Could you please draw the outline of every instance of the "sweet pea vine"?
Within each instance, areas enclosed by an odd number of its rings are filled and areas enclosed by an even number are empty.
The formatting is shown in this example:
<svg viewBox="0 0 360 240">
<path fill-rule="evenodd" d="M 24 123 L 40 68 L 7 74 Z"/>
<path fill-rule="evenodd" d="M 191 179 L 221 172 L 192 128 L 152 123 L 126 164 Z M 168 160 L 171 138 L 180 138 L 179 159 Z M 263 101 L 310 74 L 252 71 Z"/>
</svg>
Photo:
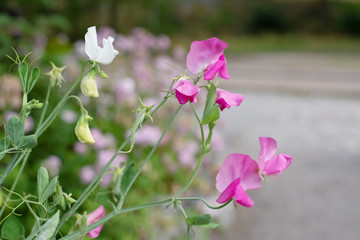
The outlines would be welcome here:
<svg viewBox="0 0 360 240">
<path fill-rule="evenodd" d="M 11 158 L 0 178 L 0 184 L 7 180 L 7 176 L 21 163 L 20 168 L 10 190 L 6 189 L 6 194 L 1 194 L 3 204 L 0 213 L 2 228 L 2 237 L 9 239 L 59 239 L 68 240 L 72 239 L 97 238 L 108 221 L 123 214 L 161 205 L 172 206 L 183 216 L 187 227 L 188 239 L 194 226 L 217 227 L 209 214 L 188 216 L 183 201 L 199 201 L 209 208 L 219 210 L 233 201 L 245 207 L 252 207 L 254 203 L 246 191 L 261 188 L 262 182 L 268 176 L 276 176 L 282 173 L 292 162 L 293 157 L 284 153 L 276 154 L 278 142 L 268 137 L 260 137 L 260 154 L 257 162 L 247 155 L 239 153 L 232 153 L 226 158 L 213 182 L 215 188 L 221 193 L 216 202 L 221 205 L 213 206 L 200 197 L 183 197 L 198 173 L 205 155 L 211 153 L 213 133 L 222 110 L 241 105 L 244 98 L 241 94 L 233 93 L 217 87 L 222 83 L 216 78 L 229 79 L 224 51 L 228 47 L 227 43 L 215 37 L 201 41 L 194 41 L 186 58 L 187 71 L 175 77 L 170 81 L 165 95 L 158 105 L 146 106 L 139 97 L 139 107 L 134 111 L 135 117 L 127 138 L 117 149 L 106 163 L 84 190 L 76 196 L 65 192 L 66 187 L 61 186 L 61 179 L 57 176 L 50 179 L 46 169 L 40 168 L 37 174 L 37 195 L 22 195 L 16 192 L 17 183 L 31 155 L 31 151 L 37 144 L 38 140 L 52 124 L 69 99 L 76 99 L 80 106 L 80 116 L 73 131 L 81 143 L 90 144 L 96 143 L 89 128 L 89 122 L 92 118 L 84 107 L 79 97 L 71 95 L 78 86 L 86 97 L 100 97 L 96 79 L 97 74 L 102 78 L 109 78 L 100 68 L 99 64 L 106 65 L 112 64 L 119 53 L 113 46 L 114 38 L 102 39 L 102 48 L 98 43 L 96 27 L 89 27 L 85 37 L 85 52 L 90 59 L 84 63 L 79 76 L 49 114 L 47 110 L 52 88 L 67 84 L 61 72 L 66 71 L 66 67 L 58 67 L 51 62 L 52 70 L 47 73 L 50 79 L 44 104 L 35 99 L 28 101 L 29 94 L 40 77 L 40 69 L 27 63 L 27 55 L 22 60 L 15 51 L 17 57 L 11 58 L 17 66 L 23 92 L 23 106 L 19 116 L 12 117 L 6 124 L 4 137 L 0 138 L 0 160 L 10 154 Z M 196 167 L 189 175 L 185 184 L 175 193 L 164 199 L 133 206 L 127 199 L 128 194 L 157 149 L 174 120 L 186 104 L 190 105 L 201 132 L 200 152 Z M 154 145 L 143 160 L 128 161 L 121 167 L 112 167 L 119 154 L 127 154 L 132 152 L 136 139 L 136 133 L 149 120 L 156 122 L 152 116 L 165 104 L 175 97 L 180 106 L 170 116 L 168 123 Z M 111 169 L 115 172 L 115 188 L 113 192 L 113 199 L 109 200 L 113 208 L 107 209 L 99 204 L 90 208 L 85 203 Z M 36 109 L 42 111 L 35 133 L 31 135 L 24 135 L 24 120 Z M 28 211 L 35 220 L 31 231 L 27 237 L 22 223 L 14 218 L 21 211 Z M 205 102 L 205 106 L 198 106 L 198 95 L 199 91 L 207 91 Z M 64 224 L 75 216 L 76 220 L 71 229 L 63 228 Z M 80 207 L 87 208 L 93 212 L 81 211 Z M 3 216 L 6 209 L 12 210 L 7 215 Z M 199 108 L 203 108 L 202 115 L 198 115 Z M 21 205 L 26 205 L 28 209 L 22 210 Z M 20 231 L 7 231 L 10 229 L 20 229 Z"/>
</svg>

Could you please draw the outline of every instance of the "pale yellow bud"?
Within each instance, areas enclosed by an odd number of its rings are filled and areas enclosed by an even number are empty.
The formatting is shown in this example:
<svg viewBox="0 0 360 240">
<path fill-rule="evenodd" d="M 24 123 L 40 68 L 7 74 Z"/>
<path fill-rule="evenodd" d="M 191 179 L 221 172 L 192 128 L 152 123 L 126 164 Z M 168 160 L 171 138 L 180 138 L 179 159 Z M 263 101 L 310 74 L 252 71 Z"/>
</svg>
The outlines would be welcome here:
<svg viewBox="0 0 360 240">
<path fill-rule="evenodd" d="M 88 97 L 99 97 L 99 95 L 96 81 L 95 77 L 96 73 L 95 69 L 92 69 L 81 81 L 81 90 L 84 95 Z"/>
<path fill-rule="evenodd" d="M 91 134 L 87 120 L 83 117 L 81 117 L 77 123 L 76 127 L 75 128 L 75 133 L 81 143 L 85 143 L 94 144 L 95 142 Z"/>
</svg>

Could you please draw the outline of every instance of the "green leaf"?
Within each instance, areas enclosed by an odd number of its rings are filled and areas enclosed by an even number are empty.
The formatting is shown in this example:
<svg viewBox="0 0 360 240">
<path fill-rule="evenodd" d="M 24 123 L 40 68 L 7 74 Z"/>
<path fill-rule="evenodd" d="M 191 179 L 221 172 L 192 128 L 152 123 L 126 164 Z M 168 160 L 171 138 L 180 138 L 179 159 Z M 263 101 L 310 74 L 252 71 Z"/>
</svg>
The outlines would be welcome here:
<svg viewBox="0 0 360 240">
<path fill-rule="evenodd" d="M 5 155 L 10 143 L 10 138 L 7 136 L 1 139 L 0 140 L 0 160 L 2 160 L 2 159 Z"/>
<path fill-rule="evenodd" d="M 49 183 L 49 177 L 47 169 L 43 167 L 40 167 L 38 171 L 37 178 L 37 187 L 38 195 L 39 199 L 40 199 Z"/>
<path fill-rule="evenodd" d="M 213 105 L 213 107 L 207 112 L 208 113 L 203 115 L 202 123 L 203 125 L 212 123 L 218 119 L 220 118 L 220 109 L 218 105 Z"/>
<path fill-rule="evenodd" d="M 18 70 L 20 76 L 20 80 L 23 92 L 26 92 L 27 82 L 28 66 L 26 62 L 23 62 L 19 65 Z"/>
<path fill-rule="evenodd" d="M 3 224 L 1 230 L 1 238 L 7 239 L 10 240 L 17 240 L 24 236 L 25 232 L 25 230 L 22 224 L 19 220 L 18 218 L 13 215 L 10 215 Z"/>
<path fill-rule="evenodd" d="M 201 226 L 203 227 L 213 229 L 219 227 L 217 226 L 221 226 L 217 223 L 209 222 L 211 223 Z"/>
<path fill-rule="evenodd" d="M 220 115 L 220 111 L 219 107 L 215 102 L 217 94 L 216 91 L 216 86 L 212 83 L 208 89 L 207 97 L 204 111 L 202 119 L 202 121 L 201 121 L 203 125 L 211 123 L 219 119 Z"/>
<path fill-rule="evenodd" d="M 14 116 L 10 118 L 7 124 L 7 132 L 12 141 L 15 146 L 17 146 L 19 142 L 21 137 L 24 136 L 24 127 L 21 121 L 18 117 Z"/>
<path fill-rule="evenodd" d="M 40 76 L 40 72 L 39 68 L 35 67 L 37 68 L 32 69 L 30 77 L 27 84 L 27 93 L 31 93 L 30 92 L 33 88 L 38 80 Z"/>
<path fill-rule="evenodd" d="M 56 177 L 51 180 L 51 181 L 46 187 L 41 196 L 39 200 L 40 203 L 42 203 L 46 200 L 52 195 L 56 192 L 56 189 L 58 181 L 58 177 Z"/>
<path fill-rule="evenodd" d="M 206 225 L 210 224 L 211 220 L 211 216 L 208 214 L 202 214 L 204 215 L 199 215 L 188 217 L 186 219 L 187 223 L 189 226 L 198 225 Z"/>
<path fill-rule="evenodd" d="M 35 135 L 27 135 L 29 136 L 24 136 L 20 137 L 20 141 L 19 142 L 18 147 L 25 148 L 32 148 L 36 146 L 37 144 L 37 136 Z"/>
<path fill-rule="evenodd" d="M 133 162 L 131 162 L 126 168 L 122 177 L 120 187 L 120 193 L 123 194 L 127 191 L 130 184 L 136 173 L 136 167 L 135 167 Z"/>
<path fill-rule="evenodd" d="M 59 222 L 59 211 L 57 211 L 47 222 L 40 227 L 39 232 L 40 232 L 38 236 L 34 239 L 37 240 L 46 240 L 51 239 L 52 236 L 55 232 L 57 226 Z"/>
</svg>

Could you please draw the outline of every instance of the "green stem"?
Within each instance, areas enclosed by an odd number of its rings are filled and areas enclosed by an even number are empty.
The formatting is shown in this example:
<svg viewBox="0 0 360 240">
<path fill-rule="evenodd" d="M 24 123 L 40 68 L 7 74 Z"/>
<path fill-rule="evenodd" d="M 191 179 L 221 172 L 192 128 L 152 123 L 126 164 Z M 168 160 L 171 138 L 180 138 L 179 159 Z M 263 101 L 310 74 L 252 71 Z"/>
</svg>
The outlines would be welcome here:
<svg viewBox="0 0 360 240">
<path fill-rule="evenodd" d="M 6 203 L 11 197 L 12 193 L 16 187 L 16 186 L 18 182 L 22 172 L 27 162 L 29 155 L 29 154 L 24 157 L 26 158 L 24 158 L 18 174 L 15 179 L 5 201 Z M 5 211 L 6 206 L 5 204 L 1 207 L 0 214 L 0 218 L 1 218 L 4 211 Z"/>
<path fill-rule="evenodd" d="M 201 151 L 200 156 L 195 169 L 194 170 L 191 176 L 187 182 L 179 192 L 175 195 L 176 197 L 180 196 L 183 192 L 185 192 L 192 182 L 197 174 L 205 155 L 207 152 L 207 145 L 209 141 L 209 144 L 211 139 L 212 133 L 212 128 L 209 129 L 209 133 L 205 146 L 205 141 L 203 127 L 199 118 L 192 104 L 191 105 L 192 109 L 195 115 L 200 127 L 201 131 L 202 140 L 201 141 Z"/>
<path fill-rule="evenodd" d="M 228 205 L 232 200 L 233 199 L 231 199 L 225 203 L 216 207 L 212 206 L 211 205 L 207 203 L 207 201 L 202 198 L 196 197 L 184 197 L 182 198 L 176 198 L 176 200 L 185 201 L 183 200 L 188 201 L 186 200 L 200 201 L 204 203 L 208 208 L 213 209 L 215 210 L 220 209 Z"/>
<path fill-rule="evenodd" d="M 11 159 L 9 163 L 6 167 L 0 178 L 0 185 L 2 185 L 2 184 L 5 179 L 10 173 L 17 165 L 25 155 L 28 155 L 28 153 L 16 153 Z"/>
<path fill-rule="evenodd" d="M 88 61 L 83 65 L 82 70 L 79 76 L 72 86 L 70 88 L 65 94 L 63 97 L 47 118 L 36 131 L 35 134 L 38 137 L 50 126 L 57 116 L 63 107 L 68 97 L 72 92 L 75 88 L 80 82 L 87 65 L 88 65 L 89 61 Z"/>
<path fill-rule="evenodd" d="M 76 202 L 62 217 L 58 226 L 57 231 L 59 231 L 62 226 L 71 214 L 73 214 L 82 204 L 88 197 L 97 187 L 104 175 L 106 174 L 112 163 L 117 156 L 120 151 L 125 147 L 129 140 L 131 136 L 130 135 L 118 149 L 117 151 L 103 168 L 99 173 L 88 186 L 84 191 Z M 141 125 L 142 121 L 137 121 L 135 126 L 133 127 L 137 129 Z M 145 117 L 145 111 L 141 113 L 142 119 Z"/>
<path fill-rule="evenodd" d="M 186 191 L 186 190 L 190 185 L 194 179 L 197 174 L 198 171 L 204 158 L 205 154 L 206 153 L 202 151 L 201 153 L 195 169 L 194 170 L 191 176 L 187 182 L 184 186 L 175 196 L 177 197 L 181 195 L 182 193 Z"/>
<path fill-rule="evenodd" d="M 24 105 L 25 107 L 27 103 L 27 94 L 25 91 L 23 94 L 22 108 L 24 109 Z M 22 113 L 21 116 L 21 120 L 24 126 L 25 122 L 25 119 L 26 117 L 24 113 Z"/>
<path fill-rule="evenodd" d="M 44 120 L 45 115 L 47 110 L 47 108 L 49 104 L 49 99 L 52 87 L 52 83 L 49 81 L 47 92 L 44 104 L 41 115 L 37 129 L 38 130 L 42 124 Z"/>
<path fill-rule="evenodd" d="M 91 193 L 91 192 L 95 190 L 99 183 L 101 179 L 108 169 L 119 152 L 121 152 L 123 149 L 127 144 L 132 137 L 133 141 L 133 134 L 131 134 L 123 143 L 118 149 L 117 151 L 104 167 L 88 186 L 77 200 L 77 202 L 70 208 L 68 212 L 63 215 L 57 228 L 57 232 L 59 231 L 62 226 L 66 221 L 70 215 L 76 211 L 88 197 Z M 165 103 L 171 94 L 171 89 L 174 83 L 174 81 L 173 80 L 166 95 L 156 108 L 150 113 L 151 116 Z M 142 121 L 138 121 L 135 128 L 138 129 Z M 145 123 L 147 119 L 144 119 L 142 123 Z M 133 145 L 135 143 L 132 143 L 132 147 Z"/>
<path fill-rule="evenodd" d="M 87 228 L 87 233 L 96 228 L 104 224 L 111 219 L 123 213 L 131 212 L 134 211 L 142 209 L 156 206 L 171 202 L 173 200 L 172 198 L 168 198 L 168 199 L 163 200 L 150 203 L 131 207 L 112 212 L 108 214 L 103 218 L 92 224 Z M 73 240 L 78 239 L 81 234 L 80 230 L 77 231 L 72 233 L 68 235 L 63 238 L 60 239 L 64 240 Z"/>
<path fill-rule="evenodd" d="M 154 147 L 152 149 L 145 159 L 142 163 L 140 167 L 131 181 L 123 195 L 121 195 L 121 197 L 117 207 L 119 209 L 121 209 L 123 204 L 125 200 L 125 198 L 128 192 L 137 178 L 140 174 L 142 170 L 145 165 L 149 160 L 159 145 L 176 116 L 181 109 L 183 105 L 180 105 L 177 110 L 173 115 L 166 127 L 161 136 Z"/>
<path fill-rule="evenodd" d="M 187 221 L 187 215 L 181 203 L 177 203 L 179 204 L 177 205 L 179 208 L 184 218 L 186 224 L 187 230 L 187 234 L 188 240 L 190 239 L 190 227 Z"/>
</svg>

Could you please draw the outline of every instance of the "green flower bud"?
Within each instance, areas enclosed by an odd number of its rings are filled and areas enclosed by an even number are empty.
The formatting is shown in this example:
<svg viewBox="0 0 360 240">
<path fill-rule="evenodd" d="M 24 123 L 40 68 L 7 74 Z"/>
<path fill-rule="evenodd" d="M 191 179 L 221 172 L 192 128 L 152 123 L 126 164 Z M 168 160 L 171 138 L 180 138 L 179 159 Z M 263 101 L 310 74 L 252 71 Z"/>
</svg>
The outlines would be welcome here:
<svg viewBox="0 0 360 240">
<path fill-rule="evenodd" d="M 83 77 L 83 78 L 81 81 L 81 90 L 84 95 L 88 97 L 99 97 L 99 95 L 96 81 L 95 77 L 96 75 L 96 71 L 94 67 L 93 69 L 89 71 L 87 75 Z"/>
<path fill-rule="evenodd" d="M 86 114 L 82 114 L 82 115 L 78 121 L 76 126 L 75 129 L 75 133 L 81 143 L 85 143 L 94 144 L 95 142 L 91 134 L 91 132 L 89 128 L 88 121 L 92 119 L 91 117 Z"/>
</svg>

